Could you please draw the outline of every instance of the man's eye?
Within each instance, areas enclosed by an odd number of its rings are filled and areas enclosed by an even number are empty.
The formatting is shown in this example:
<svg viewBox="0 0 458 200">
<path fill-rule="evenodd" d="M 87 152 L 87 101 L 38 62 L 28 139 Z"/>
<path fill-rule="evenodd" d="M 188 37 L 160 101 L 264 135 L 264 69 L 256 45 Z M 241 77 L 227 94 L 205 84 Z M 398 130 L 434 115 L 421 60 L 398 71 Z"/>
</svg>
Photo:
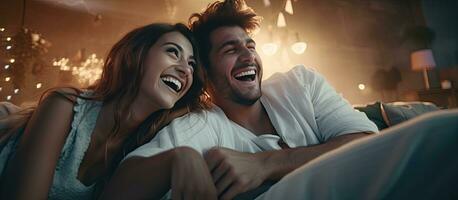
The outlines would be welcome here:
<svg viewBox="0 0 458 200">
<path fill-rule="evenodd" d="M 247 48 L 252 50 L 256 50 L 256 46 L 248 46 Z"/>
<path fill-rule="evenodd" d="M 179 55 L 179 51 L 175 48 L 168 48 L 166 51 L 170 53 L 173 53 L 178 59 Z"/>
<path fill-rule="evenodd" d="M 229 49 L 224 52 L 227 54 L 235 53 L 236 50 L 233 48 L 234 49 Z"/>
</svg>

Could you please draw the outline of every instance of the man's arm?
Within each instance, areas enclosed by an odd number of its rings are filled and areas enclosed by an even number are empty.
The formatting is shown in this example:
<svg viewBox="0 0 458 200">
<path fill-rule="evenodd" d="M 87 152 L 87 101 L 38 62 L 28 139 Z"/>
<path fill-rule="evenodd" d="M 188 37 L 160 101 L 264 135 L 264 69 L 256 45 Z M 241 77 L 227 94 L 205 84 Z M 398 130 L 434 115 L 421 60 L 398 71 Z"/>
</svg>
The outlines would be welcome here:
<svg viewBox="0 0 458 200">
<path fill-rule="evenodd" d="M 325 143 L 312 146 L 278 150 L 279 151 L 269 151 L 257 153 L 260 158 L 265 160 L 265 167 L 268 172 L 268 177 L 266 177 L 266 180 L 272 180 L 276 181 L 281 179 L 284 176 L 297 168 L 314 159 L 349 142 L 363 137 L 371 134 L 362 132 L 360 133 L 354 133 L 342 135 L 329 140 Z"/>
<path fill-rule="evenodd" d="M 336 137 L 322 144 L 312 146 L 261 152 L 257 153 L 245 153 L 223 148 L 215 148 L 208 151 L 205 157 L 215 183 L 218 194 L 223 199 L 231 199 L 238 194 L 251 190 L 259 186 L 264 182 L 268 180 L 278 181 L 284 176 L 299 167 L 323 154 L 339 147 L 351 141 L 368 135 L 370 133 L 357 133 L 347 134 Z"/>
</svg>

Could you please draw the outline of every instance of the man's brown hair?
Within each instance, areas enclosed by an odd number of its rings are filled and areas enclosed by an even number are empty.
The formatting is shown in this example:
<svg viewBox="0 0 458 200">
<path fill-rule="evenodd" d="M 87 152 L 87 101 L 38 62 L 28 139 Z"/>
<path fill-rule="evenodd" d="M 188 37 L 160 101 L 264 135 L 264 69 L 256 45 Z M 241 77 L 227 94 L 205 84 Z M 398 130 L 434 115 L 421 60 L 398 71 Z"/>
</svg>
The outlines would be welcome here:
<svg viewBox="0 0 458 200">
<path fill-rule="evenodd" d="M 209 65 L 209 58 L 208 56 L 211 49 L 210 36 L 211 32 L 220 27 L 227 26 L 239 26 L 246 32 L 249 34 L 253 33 L 259 26 L 262 18 L 255 13 L 251 8 L 247 6 L 244 0 L 225 0 L 224 2 L 219 1 L 209 4 L 203 12 L 192 14 L 189 20 L 189 25 L 197 40 L 201 57 L 204 67 L 208 69 Z"/>
</svg>

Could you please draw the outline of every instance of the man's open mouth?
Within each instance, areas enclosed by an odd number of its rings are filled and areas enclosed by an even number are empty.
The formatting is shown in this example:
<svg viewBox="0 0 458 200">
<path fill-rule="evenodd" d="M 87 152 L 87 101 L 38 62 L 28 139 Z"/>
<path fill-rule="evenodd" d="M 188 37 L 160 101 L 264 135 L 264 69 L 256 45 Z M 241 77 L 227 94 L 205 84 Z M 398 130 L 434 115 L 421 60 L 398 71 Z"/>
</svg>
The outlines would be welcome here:
<svg viewBox="0 0 458 200">
<path fill-rule="evenodd" d="M 238 73 L 234 75 L 234 78 L 240 81 L 254 81 L 256 77 L 256 72 L 253 68 L 252 70 L 244 71 Z"/>
<path fill-rule="evenodd" d="M 182 88 L 182 84 L 179 80 L 174 77 L 170 76 L 164 76 L 160 78 L 162 79 L 161 80 L 169 87 L 174 91 L 178 93 L 179 92 L 180 92 Z"/>
</svg>

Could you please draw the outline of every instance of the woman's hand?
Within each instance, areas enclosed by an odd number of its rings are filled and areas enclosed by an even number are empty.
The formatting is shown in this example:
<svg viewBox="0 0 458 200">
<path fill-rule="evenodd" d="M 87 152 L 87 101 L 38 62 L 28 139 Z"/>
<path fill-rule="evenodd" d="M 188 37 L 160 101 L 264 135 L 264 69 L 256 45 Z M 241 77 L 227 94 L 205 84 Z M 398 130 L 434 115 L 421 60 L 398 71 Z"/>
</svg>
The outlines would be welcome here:
<svg viewBox="0 0 458 200">
<path fill-rule="evenodd" d="M 172 163 L 172 175 L 171 179 L 172 199 L 217 199 L 217 194 L 215 186 L 213 182 L 212 177 L 205 161 L 201 155 L 195 150 L 191 148 L 187 147 L 179 147 L 174 150 L 175 151 L 174 156 Z"/>
</svg>

